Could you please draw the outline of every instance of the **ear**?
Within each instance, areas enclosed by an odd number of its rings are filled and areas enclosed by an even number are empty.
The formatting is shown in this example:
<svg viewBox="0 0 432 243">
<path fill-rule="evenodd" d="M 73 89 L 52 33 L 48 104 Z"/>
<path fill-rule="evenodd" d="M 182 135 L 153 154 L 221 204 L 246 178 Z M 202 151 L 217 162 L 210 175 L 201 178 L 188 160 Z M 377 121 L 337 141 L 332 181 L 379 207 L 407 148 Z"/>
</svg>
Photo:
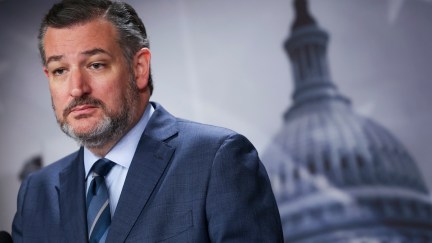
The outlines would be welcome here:
<svg viewBox="0 0 432 243">
<path fill-rule="evenodd" d="M 49 74 L 48 70 L 46 66 L 43 67 L 43 72 L 44 72 L 47 78 L 49 78 Z"/>
<path fill-rule="evenodd" d="M 150 64 L 151 54 L 149 49 L 147 48 L 142 48 L 135 54 L 134 61 L 133 66 L 134 64 L 134 70 L 135 78 L 137 85 L 137 86 L 140 90 L 145 89 L 146 89 L 148 85 L 148 81 L 150 70 Z"/>
</svg>

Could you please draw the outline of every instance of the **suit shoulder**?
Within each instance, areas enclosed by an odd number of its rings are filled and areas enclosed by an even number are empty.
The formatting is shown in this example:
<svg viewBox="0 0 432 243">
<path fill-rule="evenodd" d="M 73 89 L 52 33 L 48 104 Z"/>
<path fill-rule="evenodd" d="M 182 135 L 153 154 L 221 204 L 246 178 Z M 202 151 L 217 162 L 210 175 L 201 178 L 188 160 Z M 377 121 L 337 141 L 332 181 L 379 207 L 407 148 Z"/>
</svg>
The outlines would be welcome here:
<svg viewBox="0 0 432 243">
<path fill-rule="evenodd" d="M 79 150 L 74 152 L 62 158 L 43 168 L 41 171 L 43 171 L 43 170 L 47 172 L 53 171 L 57 171 L 61 170 L 70 165 L 70 164 L 78 155 Z"/>
<path fill-rule="evenodd" d="M 255 149 L 251 143 L 245 136 L 227 128 L 220 127 L 212 125 L 204 124 L 196 122 L 183 119 L 178 119 L 179 136 L 181 139 L 181 141 L 187 141 L 187 145 L 197 146 L 203 148 L 209 149 L 213 148 L 217 150 L 223 147 L 227 147 L 233 146 L 246 148 L 246 147 Z"/>
<path fill-rule="evenodd" d="M 56 178 L 58 177 L 53 175 L 59 174 L 62 170 L 70 165 L 75 159 L 78 156 L 79 150 L 68 155 L 37 171 L 29 175 L 30 176 L 32 177 L 32 181 L 39 180 L 50 180 Z"/>
<path fill-rule="evenodd" d="M 197 122 L 179 118 L 177 118 L 177 119 L 179 126 L 180 131 L 186 132 L 192 134 L 199 136 L 204 136 L 216 138 L 226 138 L 231 136 L 238 135 L 235 131 L 225 128 L 213 125 L 205 124 Z"/>
</svg>

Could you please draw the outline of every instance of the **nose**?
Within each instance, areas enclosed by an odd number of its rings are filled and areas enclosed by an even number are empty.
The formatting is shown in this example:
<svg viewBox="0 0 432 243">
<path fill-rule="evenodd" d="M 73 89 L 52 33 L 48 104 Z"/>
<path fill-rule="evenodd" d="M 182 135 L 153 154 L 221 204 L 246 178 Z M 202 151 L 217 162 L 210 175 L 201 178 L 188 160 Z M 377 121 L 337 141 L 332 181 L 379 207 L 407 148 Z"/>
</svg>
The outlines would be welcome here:
<svg viewBox="0 0 432 243">
<path fill-rule="evenodd" d="M 86 76 L 81 70 L 77 69 L 71 71 L 70 82 L 70 95 L 73 97 L 80 97 L 85 95 L 89 93 L 90 92 L 90 88 L 87 77 Z"/>
</svg>

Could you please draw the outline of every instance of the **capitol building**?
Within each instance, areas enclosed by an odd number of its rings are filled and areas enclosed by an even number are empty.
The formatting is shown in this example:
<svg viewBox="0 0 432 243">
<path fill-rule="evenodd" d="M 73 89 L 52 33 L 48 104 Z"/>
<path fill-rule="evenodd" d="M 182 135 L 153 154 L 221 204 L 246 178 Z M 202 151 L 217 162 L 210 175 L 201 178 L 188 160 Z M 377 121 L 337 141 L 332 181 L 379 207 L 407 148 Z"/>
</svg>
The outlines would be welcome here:
<svg viewBox="0 0 432 243">
<path fill-rule="evenodd" d="M 293 102 L 285 114 L 283 126 L 273 139 L 262 157 L 267 168 L 280 211 L 285 238 L 285 242 L 307 243 L 316 242 L 333 242 L 365 243 L 386 242 L 391 243 L 414 242 L 432 242 L 432 204 L 430 195 L 415 162 L 403 145 L 386 128 L 369 118 L 361 116 L 353 110 L 349 99 L 340 92 L 330 76 L 327 58 L 328 33 L 322 29 L 309 12 L 307 0 L 294 0 L 296 16 L 290 34 L 284 45 L 292 64 L 294 82 Z"/>
</svg>

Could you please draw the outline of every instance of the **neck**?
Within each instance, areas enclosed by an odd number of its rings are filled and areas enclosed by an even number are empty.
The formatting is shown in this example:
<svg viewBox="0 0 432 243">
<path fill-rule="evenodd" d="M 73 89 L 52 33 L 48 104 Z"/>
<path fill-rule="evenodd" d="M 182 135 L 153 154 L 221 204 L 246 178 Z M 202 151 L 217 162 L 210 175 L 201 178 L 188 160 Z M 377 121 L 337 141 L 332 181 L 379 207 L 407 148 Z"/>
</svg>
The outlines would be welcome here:
<svg viewBox="0 0 432 243">
<path fill-rule="evenodd" d="M 106 156 L 111 149 L 115 146 L 120 139 L 116 139 L 118 140 L 108 142 L 100 146 L 90 147 L 85 147 L 88 149 L 94 154 L 102 158 Z"/>
<path fill-rule="evenodd" d="M 146 109 L 147 105 L 149 105 L 148 101 L 145 105 L 132 119 L 132 120 L 126 129 L 122 133 L 117 136 L 113 136 L 113 137 L 102 144 L 101 144 L 97 146 L 86 146 L 86 148 L 92 152 L 94 154 L 100 157 L 105 157 L 118 142 L 134 127 L 135 127 L 143 115 Z"/>
</svg>

